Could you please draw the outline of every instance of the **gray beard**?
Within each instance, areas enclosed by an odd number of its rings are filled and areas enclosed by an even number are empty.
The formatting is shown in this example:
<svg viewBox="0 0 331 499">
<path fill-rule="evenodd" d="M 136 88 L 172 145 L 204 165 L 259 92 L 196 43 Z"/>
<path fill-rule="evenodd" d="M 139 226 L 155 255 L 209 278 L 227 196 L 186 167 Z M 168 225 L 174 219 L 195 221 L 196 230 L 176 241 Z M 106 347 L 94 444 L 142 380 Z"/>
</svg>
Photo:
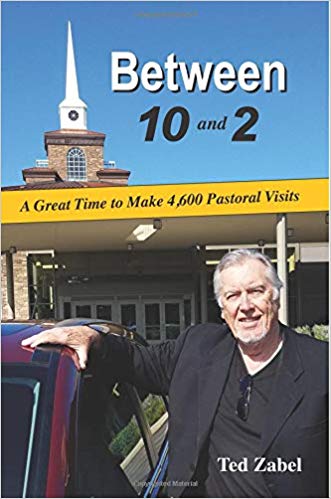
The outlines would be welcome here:
<svg viewBox="0 0 331 499">
<path fill-rule="evenodd" d="M 242 343 L 246 345 L 253 345 L 260 342 L 261 341 L 267 336 L 268 332 L 269 331 L 263 330 L 262 330 L 260 334 L 258 336 L 248 333 L 241 334 L 243 333 L 236 331 L 237 335 L 236 334 L 236 339 L 240 341 Z"/>
</svg>

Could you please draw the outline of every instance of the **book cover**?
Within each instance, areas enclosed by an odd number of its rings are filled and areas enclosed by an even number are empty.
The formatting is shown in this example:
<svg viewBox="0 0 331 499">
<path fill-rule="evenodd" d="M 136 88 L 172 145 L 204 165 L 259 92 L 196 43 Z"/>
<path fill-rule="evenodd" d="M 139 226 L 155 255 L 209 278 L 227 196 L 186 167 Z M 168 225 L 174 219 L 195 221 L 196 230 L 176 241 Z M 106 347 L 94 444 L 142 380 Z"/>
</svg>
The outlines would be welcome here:
<svg viewBox="0 0 331 499">
<path fill-rule="evenodd" d="M 320 339 L 327 339 L 328 309 L 328 179 L 329 139 L 328 116 L 329 6 L 327 1 L 192 1 L 164 2 L 150 1 L 58 2 L 2 1 L 2 313 L 4 320 L 59 320 L 84 317 L 120 323 L 154 345 L 176 338 L 191 325 L 208 322 L 221 323 L 220 311 L 213 294 L 213 273 L 220 258 L 232 250 L 243 248 L 255 249 L 271 258 L 284 285 L 280 293 L 279 318 L 283 323 Z M 165 418 L 157 400 L 144 397 L 145 410 Z M 146 489 L 145 467 L 139 467 L 138 492 Z M 138 441 L 127 452 L 137 454 Z M 185 487 L 185 483 L 176 485 L 179 495 Z M 124 466 L 137 470 L 131 461 Z M 150 424 L 159 424 L 153 415 Z"/>
</svg>

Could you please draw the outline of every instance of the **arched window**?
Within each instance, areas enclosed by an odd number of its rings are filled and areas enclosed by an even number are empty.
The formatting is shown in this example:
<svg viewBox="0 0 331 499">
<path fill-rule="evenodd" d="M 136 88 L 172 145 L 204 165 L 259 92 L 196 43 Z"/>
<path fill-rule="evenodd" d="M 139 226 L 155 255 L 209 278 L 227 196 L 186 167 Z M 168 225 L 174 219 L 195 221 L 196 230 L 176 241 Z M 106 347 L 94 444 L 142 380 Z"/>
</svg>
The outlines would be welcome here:
<svg viewBox="0 0 331 499">
<path fill-rule="evenodd" d="M 75 147 L 70 149 L 67 154 L 67 180 L 86 180 L 87 177 L 86 172 L 86 161 L 84 152 L 79 148 Z"/>
</svg>

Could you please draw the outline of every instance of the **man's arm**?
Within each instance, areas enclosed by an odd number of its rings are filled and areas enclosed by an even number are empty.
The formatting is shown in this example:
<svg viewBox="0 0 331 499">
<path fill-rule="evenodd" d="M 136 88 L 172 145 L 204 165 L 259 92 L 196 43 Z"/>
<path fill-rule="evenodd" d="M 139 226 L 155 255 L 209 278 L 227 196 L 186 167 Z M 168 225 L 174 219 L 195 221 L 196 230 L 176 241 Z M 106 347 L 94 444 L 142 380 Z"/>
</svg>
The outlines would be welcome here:
<svg viewBox="0 0 331 499">
<path fill-rule="evenodd" d="M 22 341 L 22 346 L 29 346 L 34 348 L 42 344 L 59 344 L 73 349 L 77 355 L 76 367 L 84 370 L 87 366 L 89 354 L 92 348 L 96 362 L 100 362 L 105 373 L 110 372 L 121 380 L 130 382 L 155 393 L 167 394 L 176 363 L 188 335 L 190 328 L 175 340 L 170 340 L 160 344 L 146 347 L 135 344 L 125 338 L 110 334 L 105 336 L 87 326 L 72 326 L 68 327 L 56 327 L 33 336 Z"/>
<path fill-rule="evenodd" d="M 42 332 L 25 339 L 21 342 L 22 346 L 26 346 L 34 348 L 42 344 L 56 344 L 66 346 L 74 350 L 77 356 L 76 362 L 76 366 L 79 370 L 87 367 L 88 354 L 92 346 L 99 346 L 102 340 L 102 335 L 88 326 L 68 326 L 66 327 L 56 327 Z"/>
<path fill-rule="evenodd" d="M 93 352 L 96 358 L 96 363 L 102 363 L 102 369 L 106 374 L 108 369 L 115 373 L 119 380 L 127 381 L 151 392 L 166 395 L 168 392 L 173 373 L 175 369 L 178 358 L 188 335 L 189 329 L 179 336 L 177 340 L 169 340 L 156 345 L 146 347 L 134 343 L 125 338 L 119 337 L 111 334 L 103 337 L 100 347 Z"/>
</svg>

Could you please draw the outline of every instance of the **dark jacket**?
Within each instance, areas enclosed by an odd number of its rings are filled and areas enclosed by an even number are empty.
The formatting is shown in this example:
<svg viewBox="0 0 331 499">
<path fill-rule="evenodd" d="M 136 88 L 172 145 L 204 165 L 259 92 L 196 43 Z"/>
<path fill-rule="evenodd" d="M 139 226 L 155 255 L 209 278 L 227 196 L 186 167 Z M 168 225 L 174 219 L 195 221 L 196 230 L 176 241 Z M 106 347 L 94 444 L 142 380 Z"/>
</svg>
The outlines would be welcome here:
<svg viewBox="0 0 331 499">
<path fill-rule="evenodd" d="M 167 481 L 175 482 L 175 486 L 169 487 L 169 496 L 178 497 L 184 494 L 190 496 L 184 485 L 180 486 L 176 482 L 190 481 L 195 473 L 199 456 L 209 434 L 213 420 L 225 383 L 236 343 L 227 326 L 212 324 L 205 324 L 191 327 L 174 341 L 168 341 L 148 348 L 133 345 L 122 338 L 111 336 L 105 338 L 102 359 L 114 368 L 121 379 L 129 381 L 152 392 L 169 395 L 169 440 L 170 444 L 169 467 Z M 325 343 L 295 332 L 283 325 L 284 338 L 282 367 L 279 372 L 272 391 L 261 439 L 261 456 L 266 456 L 269 461 L 280 457 L 287 462 L 302 457 L 302 472 L 264 473 L 265 481 L 272 497 L 327 497 L 327 476 L 328 472 L 327 453 L 327 439 L 328 347 Z"/>
</svg>

